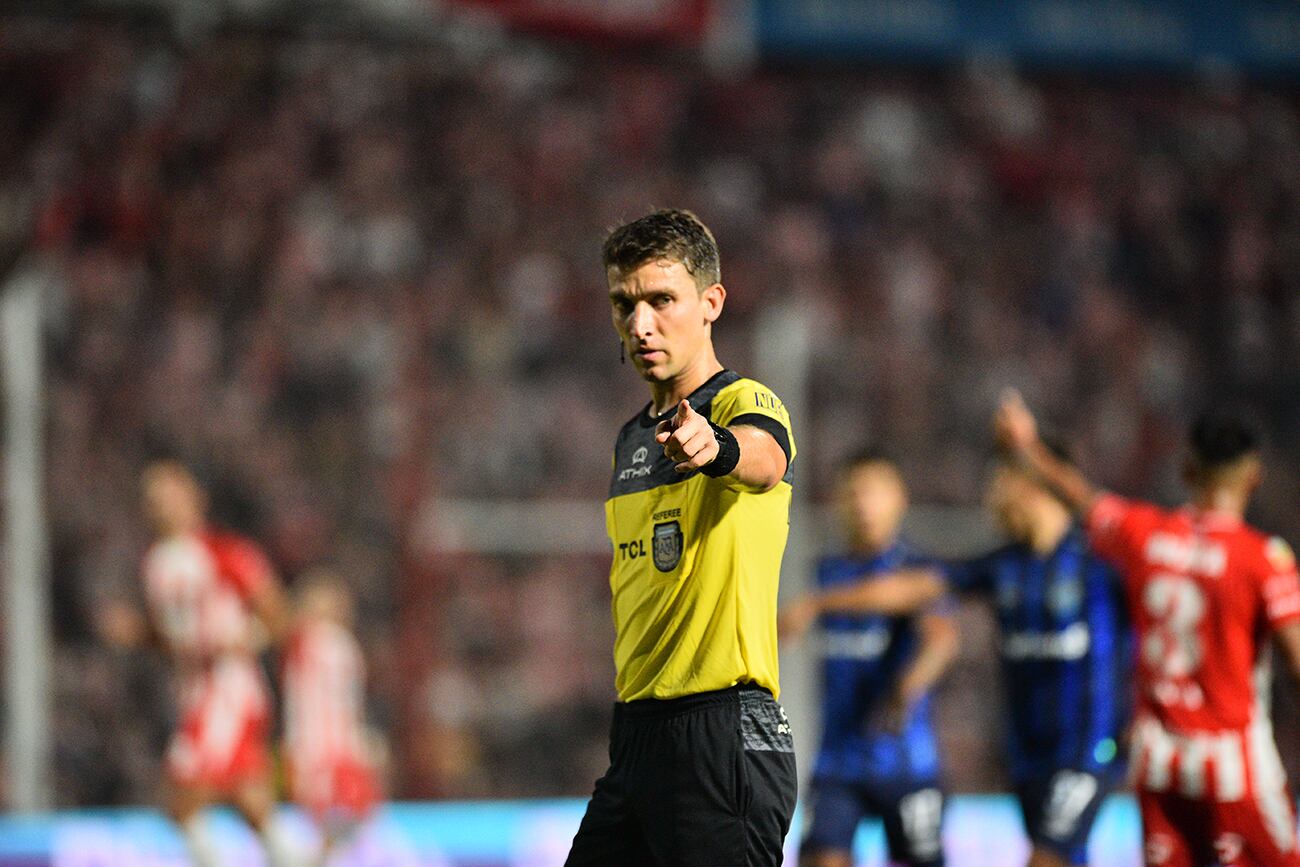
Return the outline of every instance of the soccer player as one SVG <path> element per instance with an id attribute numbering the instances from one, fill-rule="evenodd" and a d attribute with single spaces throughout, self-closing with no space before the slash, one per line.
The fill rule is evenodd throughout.
<path id="1" fill-rule="evenodd" d="M 1118 751 L 1132 710 L 1128 680 L 1132 651 L 1127 614 L 1115 572 L 1091 547 L 1069 508 L 1021 466 L 1004 459 L 998 463 L 988 488 L 988 505 L 1011 542 L 984 556 L 950 565 L 946 574 L 952 588 L 989 599 L 995 606 L 1009 717 L 1008 746 L 1009 769 L 1032 846 L 1029 867 L 1058 867 L 1088 864 L 1087 839 L 1105 797 L 1122 782 L 1124 766 Z M 1067 450 L 1056 444 L 1048 446 L 1061 461 L 1069 461 Z"/>
<path id="2" fill-rule="evenodd" d="M 168 810 L 177 823 L 198 867 L 219 867 L 221 861 L 205 825 L 202 809 L 217 800 L 232 803 L 262 839 L 270 865 L 281 867 L 294 863 L 294 850 L 273 817 L 274 793 L 267 745 L 271 716 L 271 696 L 256 655 L 268 632 L 275 637 L 284 630 L 285 608 L 280 586 L 267 559 L 251 541 L 212 529 L 206 521 L 206 496 L 191 472 L 176 462 L 158 462 L 143 473 L 143 504 L 156 536 L 143 563 L 144 588 L 151 631 L 174 665 L 180 708 L 179 722 L 165 757 L 170 787 Z"/>
<path id="3" fill-rule="evenodd" d="M 346 845 L 371 813 L 378 795 L 378 784 L 364 725 L 365 662 L 359 645 L 350 630 L 353 611 L 352 597 L 342 579 L 328 571 L 315 571 L 303 577 L 296 595 L 296 624 L 286 644 L 283 663 L 284 741 L 292 798 L 314 818 L 324 838 L 319 860 L 322 864 L 333 851 Z"/>
<path id="4" fill-rule="evenodd" d="M 1294 674 L 1300 677 L 1300 584 L 1291 550 L 1281 539 L 1267 537 L 1245 523 L 1242 516 L 1263 472 L 1255 435 L 1248 425 L 1230 415 L 1206 414 L 1192 424 L 1185 478 L 1192 494 L 1187 505 L 1174 511 L 1098 491 L 1077 469 L 1053 455 L 1039 440 L 1035 418 L 1015 392 L 1005 395 L 994 420 L 1000 442 L 1084 516 L 1093 547 L 1119 566 L 1138 640 L 1137 705 L 1133 736 L 1133 768 L 1143 825 L 1146 864 L 1156 867 L 1189 867 L 1212 864 L 1240 867 L 1295 867 L 1300 864 L 1293 801 L 1273 740 L 1266 696 L 1268 635 L 1276 637 Z"/>
<path id="5" fill-rule="evenodd" d="M 790 465 L 796 450 L 786 409 L 770 390 L 723 367 L 713 350 L 712 331 L 726 300 L 715 239 L 698 218 L 683 210 L 660 210 L 611 231 L 602 248 L 613 321 L 622 346 L 649 387 L 651 401 L 618 433 L 605 520 L 614 551 L 610 574 L 617 690 L 608 772 L 598 781 L 568 856 L 569 865 L 778 865 L 795 803 L 796 781 L 792 736 L 778 697 L 776 605 L 779 570 L 788 532 Z"/>
<path id="6" fill-rule="evenodd" d="M 871 582 L 878 573 L 931 564 L 898 535 L 908 501 L 905 485 L 894 463 L 880 452 L 868 450 L 851 457 L 842 470 L 841 501 L 849 536 L 849 551 L 822 559 L 817 568 L 817 593 L 809 594 L 781 615 L 782 637 L 796 638 L 812 621 L 798 609 L 815 610 L 823 632 L 822 665 L 823 733 L 809 797 L 810 824 L 802 842 L 800 863 L 806 867 L 850 867 L 855 830 L 865 817 L 882 819 L 892 862 L 911 865 L 943 865 L 941 823 L 943 807 L 939 755 L 930 717 L 929 691 L 957 654 L 957 629 L 941 602 L 913 615 L 896 616 L 819 607 L 820 594 Z"/>
<path id="7" fill-rule="evenodd" d="M 906 568 L 816 600 L 820 609 L 908 611 L 946 589 L 985 597 L 995 604 L 1009 720 L 1007 746 L 1010 772 L 1032 847 L 1029 867 L 1087 864 L 1087 837 L 1106 794 L 1120 782 L 1119 742 L 1128 718 L 1126 675 L 1131 651 L 1124 605 L 1113 570 L 1092 551 L 1065 504 L 1016 463 L 1000 460 L 990 479 L 986 502 L 1010 542 L 981 557 L 947 564 L 943 569 Z M 1065 450 L 1053 445 L 1054 453 L 1064 458 Z"/>

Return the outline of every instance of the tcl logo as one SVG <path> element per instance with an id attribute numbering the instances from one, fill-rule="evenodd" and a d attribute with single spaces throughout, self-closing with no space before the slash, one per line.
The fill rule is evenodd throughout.
<path id="1" fill-rule="evenodd" d="M 646 549 L 644 540 L 634 540 L 629 542 L 622 542 L 618 544 L 621 558 L 627 560 L 640 558 L 646 556 Z"/>

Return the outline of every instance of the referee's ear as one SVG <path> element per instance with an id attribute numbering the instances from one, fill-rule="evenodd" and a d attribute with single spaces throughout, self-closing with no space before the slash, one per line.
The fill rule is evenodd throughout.
<path id="1" fill-rule="evenodd" d="M 705 321 L 710 324 L 716 321 L 720 316 L 725 303 L 726 289 L 721 283 L 715 283 L 701 291 L 700 296 L 704 309 Z"/>

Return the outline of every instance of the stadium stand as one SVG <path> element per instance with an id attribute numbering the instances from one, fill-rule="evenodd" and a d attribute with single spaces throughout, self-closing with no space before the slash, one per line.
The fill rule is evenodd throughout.
<path id="1" fill-rule="evenodd" d="M 771 68 L 719 79 L 697 65 L 508 38 L 482 53 L 226 34 L 190 46 L 149 30 L 91 25 L 59 28 L 3 24 L 0 28 L 0 209 L 11 237 L 29 215 L 41 264 L 60 277 L 51 317 L 50 485 L 57 626 L 57 792 L 64 805 L 154 803 L 167 706 L 152 656 L 108 651 L 95 637 L 95 611 L 104 600 L 132 596 L 143 540 L 135 477 L 146 458 L 165 452 L 194 463 L 215 486 L 217 515 L 262 540 L 285 576 L 331 562 L 352 580 L 362 602 L 358 630 L 372 669 L 373 719 L 389 738 L 398 797 L 582 794 L 601 767 L 612 672 L 603 559 L 437 556 L 421 531 L 444 497 L 602 497 L 609 439 L 641 399 L 616 361 L 596 252 L 603 227 L 652 205 L 687 202 L 711 223 L 723 247 L 730 295 L 720 354 L 738 369 L 750 362 L 749 328 L 764 305 L 791 300 L 818 322 L 811 418 L 803 422 L 799 482 L 823 495 L 837 460 L 866 437 L 902 444 L 903 469 L 917 501 L 973 501 L 986 465 L 988 411 L 1003 383 L 1025 383 L 1030 401 L 1079 437 L 1086 462 L 1109 484 L 1172 502 L 1178 481 L 1178 438 L 1188 412 L 1207 394 L 1239 394 L 1272 430 L 1271 477 L 1257 506 L 1257 523 L 1299 540 L 1300 344 L 1300 100 L 1294 88 L 1221 76 L 1125 78 L 1017 74 L 993 62 L 952 70 Z M 996 709 L 969 674 L 992 669 L 976 633 L 943 694 L 946 735 L 972 758 Z M 997 787 L 998 767 L 973 758 L 948 762 L 957 791 Z"/>

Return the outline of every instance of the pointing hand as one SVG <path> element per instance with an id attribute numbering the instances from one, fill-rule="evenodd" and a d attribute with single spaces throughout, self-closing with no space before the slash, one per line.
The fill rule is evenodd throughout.
<path id="1" fill-rule="evenodd" d="M 676 462 L 675 469 L 680 473 L 691 472 L 707 465 L 718 456 L 719 446 L 712 427 L 704 416 L 696 412 L 684 398 L 679 404 L 673 417 L 658 424 L 655 439 L 663 448 L 665 456 Z"/>

